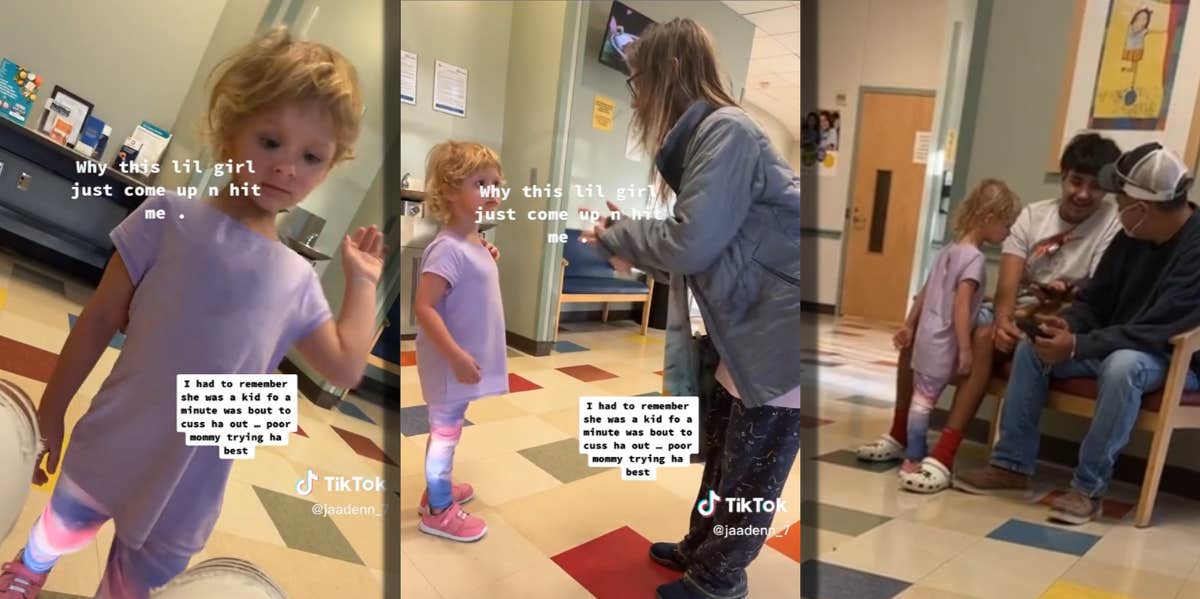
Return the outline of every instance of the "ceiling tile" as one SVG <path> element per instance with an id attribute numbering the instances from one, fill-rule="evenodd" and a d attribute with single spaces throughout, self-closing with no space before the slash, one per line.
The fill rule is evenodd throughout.
<path id="1" fill-rule="evenodd" d="M 788 7 L 794 3 L 790 0 L 723 0 L 723 3 L 740 14 L 745 14 L 766 11 L 783 7 Z"/>
<path id="2" fill-rule="evenodd" d="M 754 39 L 752 48 L 751 59 L 771 57 L 792 54 L 791 50 L 771 36 L 767 36 Z"/>
<path id="3" fill-rule="evenodd" d="M 746 18 L 768 33 L 775 35 L 797 32 L 801 30 L 801 12 L 799 8 L 793 5 L 783 8 L 757 13 L 747 14 Z"/>
<path id="4" fill-rule="evenodd" d="M 801 52 L 801 32 L 796 32 L 774 36 L 773 39 L 793 53 L 798 54 Z"/>

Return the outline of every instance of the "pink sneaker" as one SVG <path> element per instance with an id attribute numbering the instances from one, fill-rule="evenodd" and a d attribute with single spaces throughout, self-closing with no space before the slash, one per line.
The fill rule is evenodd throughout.
<path id="1" fill-rule="evenodd" d="M 0 568 L 0 599 L 34 599 L 41 590 L 47 579 L 49 573 L 37 574 L 31 571 L 22 561 L 22 553 L 19 552 L 13 561 L 5 563 Z"/>
<path id="2" fill-rule="evenodd" d="M 487 525 L 483 519 L 471 515 L 464 511 L 458 503 L 453 503 L 440 514 L 422 514 L 418 529 L 428 534 L 462 542 L 474 542 L 483 537 L 487 531 Z"/>
<path id="3" fill-rule="evenodd" d="M 452 483 L 452 500 L 454 503 L 463 504 L 471 500 L 474 496 L 473 487 L 467 483 Z M 423 492 L 419 502 L 418 513 L 422 515 L 426 514 L 428 507 L 428 489 Z"/>

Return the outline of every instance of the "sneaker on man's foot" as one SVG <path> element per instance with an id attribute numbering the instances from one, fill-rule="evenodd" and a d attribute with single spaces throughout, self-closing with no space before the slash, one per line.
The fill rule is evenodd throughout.
<path id="1" fill-rule="evenodd" d="M 0 599 L 34 599 L 42 589 L 48 576 L 48 572 L 39 574 L 32 571 L 23 563 L 23 551 L 18 553 L 14 560 L 3 564 L 0 568 Z"/>
<path id="2" fill-rule="evenodd" d="M 1070 524 L 1079 525 L 1088 523 L 1100 515 L 1102 508 L 1102 500 L 1098 498 L 1091 498 L 1076 490 L 1072 490 L 1066 494 L 1054 499 L 1051 504 L 1050 520 Z"/>
<path id="3" fill-rule="evenodd" d="M 418 529 L 425 533 L 461 542 L 474 542 L 483 537 L 487 531 L 487 526 L 484 520 L 476 516 L 471 515 L 464 511 L 458 503 L 453 503 L 439 514 L 423 514 L 418 525 Z"/>
<path id="4" fill-rule="evenodd" d="M 452 483 L 452 500 L 454 503 L 463 504 L 470 501 L 474 496 L 473 487 L 467 483 Z M 418 513 L 422 515 L 426 514 L 428 509 L 428 489 L 426 489 L 419 500 Z"/>
<path id="5" fill-rule="evenodd" d="M 687 570 L 686 562 L 677 550 L 678 543 L 659 542 L 651 545 L 649 553 L 652 560 L 661 565 L 670 569 L 682 572 Z"/>
<path id="6" fill-rule="evenodd" d="M 963 471 L 956 474 L 953 481 L 953 487 L 974 494 L 1028 499 L 1032 493 L 1032 486 L 1030 477 L 1019 473 L 989 465 L 983 469 Z"/>

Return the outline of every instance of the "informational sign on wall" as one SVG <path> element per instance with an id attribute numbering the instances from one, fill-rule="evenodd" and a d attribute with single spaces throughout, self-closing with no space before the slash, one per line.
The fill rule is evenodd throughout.
<path id="1" fill-rule="evenodd" d="M 594 129 L 610 132 L 612 131 L 615 112 L 615 101 L 609 98 L 597 95 L 594 99 L 592 125 Z"/>
<path id="2" fill-rule="evenodd" d="M 418 58 L 416 54 L 401 50 L 401 85 L 400 96 L 401 102 L 412 105 L 416 104 L 417 73 Z"/>
<path id="3" fill-rule="evenodd" d="M 914 164 L 927 164 L 932 141 L 931 132 L 917 132 L 914 139 L 913 160 Z"/>
<path id="4" fill-rule="evenodd" d="M 435 61 L 434 110 L 461 117 L 466 117 L 468 73 L 467 69 L 440 61 Z"/>

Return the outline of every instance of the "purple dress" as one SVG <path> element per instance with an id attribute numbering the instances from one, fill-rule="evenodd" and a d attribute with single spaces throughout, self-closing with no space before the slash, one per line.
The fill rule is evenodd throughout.
<path id="1" fill-rule="evenodd" d="M 273 374 L 289 348 L 332 317 L 315 271 L 303 258 L 277 241 L 265 238 L 205 202 L 170 194 L 148 199 L 110 234 L 136 288 L 130 302 L 125 344 L 114 367 L 74 429 L 62 466 L 63 473 L 98 501 L 114 516 L 117 534 L 131 548 L 140 548 L 149 536 L 178 549 L 195 553 L 202 549 L 218 518 L 232 461 L 219 458 L 218 446 L 186 446 L 184 434 L 176 431 L 176 374 Z M 163 220 L 145 220 L 144 210 L 164 209 Z"/>
<path id="2" fill-rule="evenodd" d="M 450 364 L 422 330 L 418 331 L 416 345 L 418 374 L 425 403 L 464 402 L 488 396 L 503 395 L 509 392 L 507 371 L 505 323 L 497 264 L 489 252 L 481 244 L 442 230 L 426 248 L 423 254 L 421 272 L 435 274 L 448 281 L 448 290 L 435 306 L 455 342 L 474 358 L 480 367 L 481 380 L 476 384 L 463 384 L 458 381 Z"/>
<path id="3" fill-rule="evenodd" d="M 924 300 L 915 337 L 911 364 L 914 371 L 942 384 L 950 379 L 955 373 L 958 359 L 958 346 L 954 329 L 954 306 L 956 290 L 960 282 L 970 280 L 977 283 L 970 310 L 971 327 L 982 303 L 986 286 L 986 259 L 979 247 L 966 243 L 955 243 L 942 249 L 936 257 L 924 289 Z"/>

